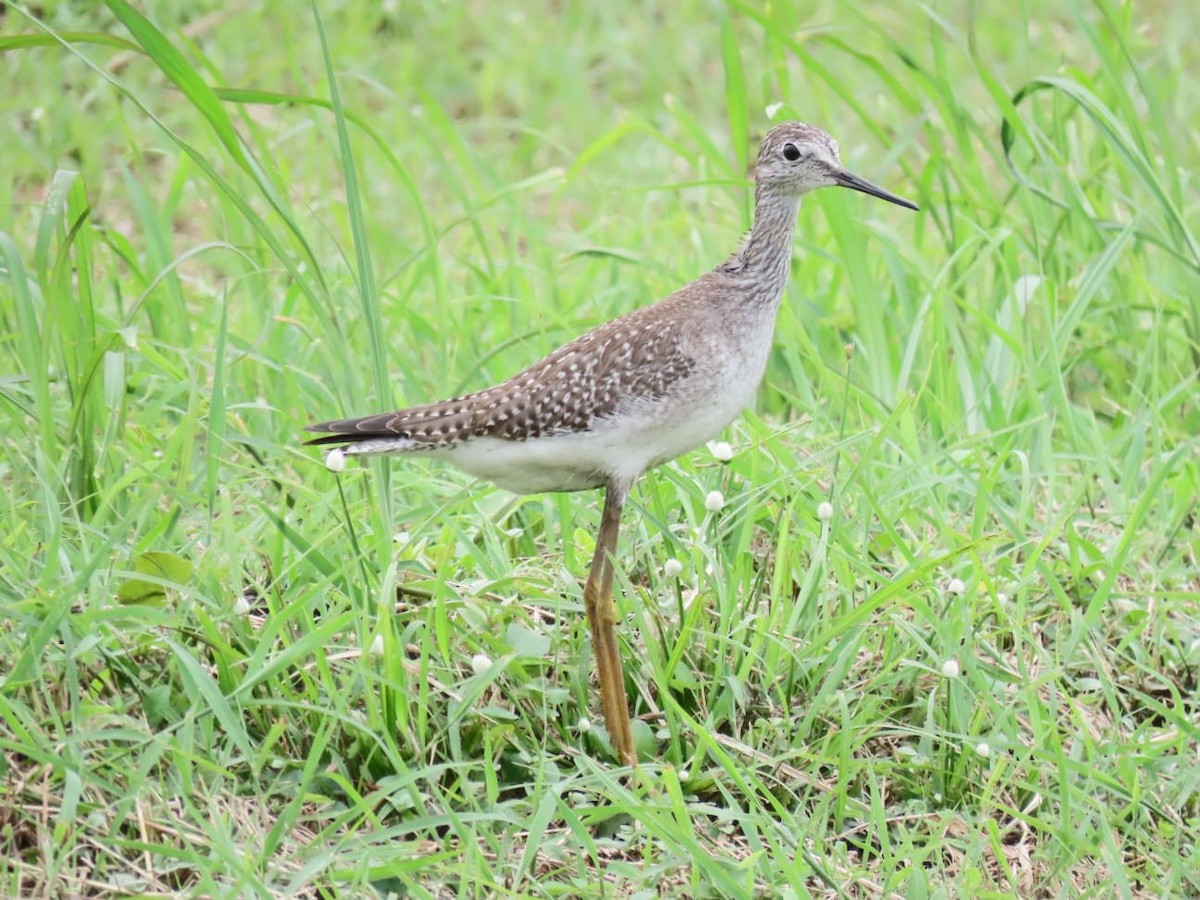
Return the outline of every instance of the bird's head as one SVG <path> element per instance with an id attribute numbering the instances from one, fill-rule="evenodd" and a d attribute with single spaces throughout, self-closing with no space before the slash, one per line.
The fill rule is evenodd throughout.
<path id="1" fill-rule="evenodd" d="M 849 188 L 915 210 L 919 209 L 916 205 L 845 170 L 841 163 L 838 144 L 829 134 L 817 127 L 797 122 L 786 122 L 772 128 L 762 142 L 757 161 L 755 180 L 760 187 L 777 189 L 794 194 L 801 194 L 820 187 L 837 186 Z"/>

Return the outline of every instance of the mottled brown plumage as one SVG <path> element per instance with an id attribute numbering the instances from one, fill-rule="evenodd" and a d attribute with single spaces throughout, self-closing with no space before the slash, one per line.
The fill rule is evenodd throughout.
<path id="1" fill-rule="evenodd" d="M 623 399 L 632 395 L 654 399 L 665 397 L 673 384 L 691 374 L 696 366 L 674 330 L 667 329 L 649 306 L 593 329 L 507 381 L 487 389 L 440 402 L 368 417 L 336 421 L 310 426 L 309 430 L 334 432 L 309 444 L 347 443 L 372 438 L 410 440 L 421 449 L 446 448 L 471 438 L 492 437 L 516 442 L 556 434 L 588 431 L 595 420 L 613 417 Z"/>
<path id="2" fill-rule="evenodd" d="M 914 209 L 914 205 L 843 170 L 835 141 L 822 130 L 799 123 L 783 123 L 766 134 L 757 159 L 754 225 L 737 251 L 722 264 L 656 304 L 629 313 L 592 330 L 502 384 L 462 397 L 379 415 L 321 423 L 308 430 L 329 433 L 309 443 L 340 445 L 331 454 L 399 453 L 446 459 L 468 472 L 516 492 L 569 491 L 605 487 L 606 503 L 584 598 L 598 668 L 605 722 L 620 759 L 636 764 L 616 635 L 611 586 L 620 514 L 632 484 L 645 470 L 682 454 L 716 435 L 751 401 L 767 362 L 776 315 L 790 269 L 792 237 L 801 196 L 810 189 L 838 184 Z"/>

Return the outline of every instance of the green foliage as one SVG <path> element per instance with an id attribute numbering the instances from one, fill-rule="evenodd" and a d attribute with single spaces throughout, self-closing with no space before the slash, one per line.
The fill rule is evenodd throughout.
<path id="1" fill-rule="evenodd" d="M 160 602 L 166 598 L 166 586 L 181 586 L 187 583 L 194 569 L 191 562 L 175 554 L 162 551 L 148 551 L 137 556 L 133 563 L 133 570 L 136 574 L 118 585 L 116 599 L 122 603 L 147 603 Z"/>
<path id="2" fill-rule="evenodd" d="M 1148 8 L 1071 0 L 1041 6 L 683 3 L 661 11 L 616 4 L 557 3 L 550 12 L 491 4 L 148 4 L 9 4 L 0 24 L 6 83 L 0 235 L 0 518 L 0 895 L 131 893 L 470 896 L 859 896 L 1186 896 L 1200 893 L 1197 671 L 1200 666 L 1200 389 L 1200 242 L 1195 234 L 1199 63 L 1186 3 Z M 644 478 L 627 512 L 617 589 L 641 774 L 624 778 L 598 720 L 580 591 L 600 512 L 589 494 L 513 498 L 428 461 L 376 462 L 335 475 L 299 439 L 306 422 L 456 394 L 498 381 L 591 325 L 658 298 L 723 259 L 749 221 L 748 165 L 772 114 L 819 123 L 837 135 L 847 167 L 921 204 L 919 215 L 835 190 L 805 200 L 792 277 L 759 405 L 729 431 L 732 459 L 701 450 Z"/>

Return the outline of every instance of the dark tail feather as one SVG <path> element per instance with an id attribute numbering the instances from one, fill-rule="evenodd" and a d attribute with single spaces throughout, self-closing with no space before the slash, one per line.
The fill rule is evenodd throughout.
<path id="1" fill-rule="evenodd" d="M 405 430 L 394 428 L 396 412 L 359 418 L 327 421 L 307 426 L 304 431 L 315 432 L 332 432 L 319 437 L 306 441 L 304 445 L 348 444 L 377 439 L 404 439 L 410 436 Z"/>
<path id="2" fill-rule="evenodd" d="M 364 417 L 329 421 L 307 426 L 306 431 L 329 433 L 307 441 L 306 445 L 354 444 L 370 441 L 394 441 L 396 450 L 437 447 L 450 445 L 469 434 L 474 413 L 471 403 L 472 395 L 438 403 Z M 411 447 L 405 446 L 405 442 L 413 442 Z"/>
<path id="3" fill-rule="evenodd" d="M 349 444 L 361 442 L 367 440 L 383 438 L 390 440 L 404 437 L 393 432 L 356 432 L 354 433 L 345 433 L 327 434 L 304 442 L 304 446 L 326 445 L 333 444 Z M 306 430 L 319 431 L 324 429 L 315 426 L 304 429 Z"/>

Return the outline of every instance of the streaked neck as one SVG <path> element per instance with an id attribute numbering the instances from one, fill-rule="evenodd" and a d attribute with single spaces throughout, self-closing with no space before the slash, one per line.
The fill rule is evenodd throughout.
<path id="1" fill-rule="evenodd" d="M 749 281 L 755 296 L 769 302 L 777 302 L 782 293 L 789 275 L 792 252 L 792 245 L 800 202 L 800 194 L 782 191 L 772 186 L 757 185 L 755 194 L 756 202 L 752 228 L 739 249 L 721 268 L 725 274 Z"/>

